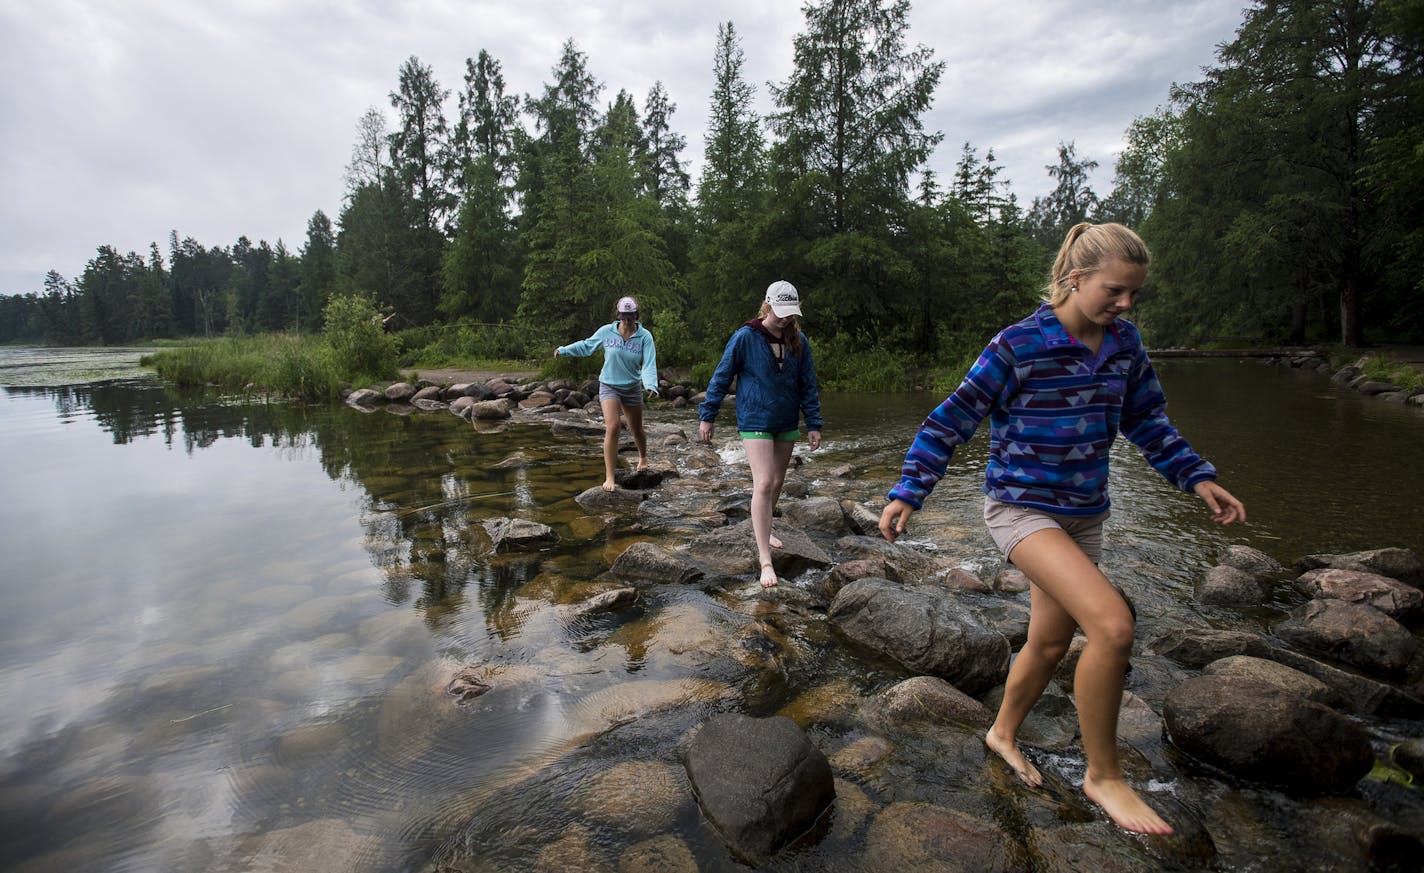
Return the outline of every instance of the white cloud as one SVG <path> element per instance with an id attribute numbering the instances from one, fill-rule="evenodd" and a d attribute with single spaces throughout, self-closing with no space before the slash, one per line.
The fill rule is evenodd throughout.
<path id="1" fill-rule="evenodd" d="M 165 252 L 171 229 L 209 245 L 230 245 L 241 235 L 300 248 L 312 212 L 338 213 L 357 120 L 368 107 L 387 109 L 400 65 L 412 54 L 431 67 L 444 88 L 459 91 L 466 59 L 485 49 L 501 62 L 511 94 L 540 92 L 566 38 L 575 38 L 608 102 L 624 88 L 641 104 L 653 83 L 661 80 L 678 109 L 673 121 L 688 140 L 687 162 L 699 165 L 717 24 L 732 19 L 742 37 L 748 80 L 756 86 L 763 113 L 770 110 L 767 81 L 784 81 L 792 65 L 792 39 L 802 26 L 800 3 L 717 0 L 694 4 L 596 0 L 434 0 L 343 2 L 316 0 L 175 3 L 170 0 L 0 0 L 0 114 L 7 134 L 0 155 L 0 294 L 36 291 L 49 268 L 74 278 L 101 243 L 144 253 L 155 240 Z M 1024 204 L 1049 185 L 1042 166 L 1055 160 L 1058 141 L 1076 141 L 1079 154 L 1101 162 L 1094 184 L 1105 194 L 1127 124 L 1165 102 L 1172 81 L 1191 81 L 1240 23 L 1238 0 L 1081 0 L 1002 0 L 994 4 L 922 0 L 912 11 L 910 41 L 931 46 L 947 68 L 926 126 L 946 135 L 931 165 L 946 176 L 967 139 L 982 153 L 992 148 Z"/>

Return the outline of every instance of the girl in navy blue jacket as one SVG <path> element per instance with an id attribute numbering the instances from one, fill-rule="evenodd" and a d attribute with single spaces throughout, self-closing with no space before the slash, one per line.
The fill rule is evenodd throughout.
<path id="1" fill-rule="evenodd" d="M 701 441 L 711 441 L 716 417 L 733 379 L 737 378 L 736 409 L 738 428 L 753 477 L 751 517 L 760 568 L 760 583 L 764 589 L 779 584 L 770 551 L 783 545 L 772 533 L 772 519 L 799 432 L 800 419 L 804 415 L 808 445 L 814 451 L 820 447 L 822 423 L 818 392 L 810 345 L 798 328 L 797 318 L 801 315 L 798 290 L 789 281 L 772 282 L 758 315 L 734 332 L 714 373 L 699 409 Z"/>

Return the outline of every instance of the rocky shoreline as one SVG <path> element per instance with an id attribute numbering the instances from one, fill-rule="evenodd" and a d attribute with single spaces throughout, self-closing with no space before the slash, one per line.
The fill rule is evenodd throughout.
<path id="1" fill-rule="evenodd" d="M 1286 354 L 1267 357 L 1265 362 L 1290 366 L 1292 368 L 1317 372 L 1327 376 L 1334 382 L 1360 394 L 1377 398 L 1386 402 L 1398 403 L 1417 408 L 1424 408 L 1424 386 L 1407 390 L 1397 385 L 1371 378 L 1363 373 L 1362 365 L 1363 361 L 1337 368 L 1332 367 L 1326 359 L 1317 352 L 1312 351 L 1298 355 Z"/>
<path id="2" fill-rule="evenodd" d="M 618 553 L 568 608 L 586 617 L 668 609 L 663 592 L 692 586 L 733 603 L 736 619 L 713 624 L 683 614 L 671 619 L 691 677 L 729 659 L 744 677 L 793 675 L 806 638 L 821 636 L 870 669 L 896 678 L 871 691 L 804 683 L 788 691 L 792 702 L 759 718 L 746 715 L 738 684 L 703 679 L 643 684 L 607 722 L 595 719 L 573 743 L 588 751 L 631 719 L 649 734 L 646 762 L 612 762 L 597 780 L 603 803 L 627 816 L 614 824 L 640 837 L 615 862 L 587 831 L 550 837 L 547 844 L 520 847 L 534 869 L 698 869 L 691 850 L 676 833 L 649 834 L 633 820 L 658 813 L 647 802 L 698 812 L 737 859 L 757 866 L 787 850 L 845 841 L 861 869 L 1136 870 L 1217 868 L 1300 869 L 1257 864 L 1261 856 L 1318 856 L 1353 869 L 1410 869 L 1424 853 L 1424 802 L 1416 785 L 1424 778 L 1424 562 L 1405 548 L 1297 557 L 1288 566 L 1257 550 L 1235 545 L 1203 567 L 1191 605 L 1140 622 L 1119 732 L 1130 776 L 1138 785 L 1171 784 L 1171 794 L 1148 793 L 1178 829 L 1173 837 L 1132 837 L 1113 827 L 1059 776 L 1038 792 L 1023 788 L 983 748 L 981 740 L 1014 651 L 1027 639 L 1027 581 L 1010 567 L 991 571 L 953 558 L 954 551 L 887 543 L 877 532 L 878 507 L 836 496 L 851 468 L 790 477 L 774 528 L 786 545 L 774 555 L 782 586 L 759 594 L 749 521 L 735 491 L 746 477 L 674 424 L 648 423 L 654 469 L 621 471 L 614 493 L 592 486 L 575 498 L 586 513 L 649 536 Z M 404 383 L 352 393 L 346 402 L 366 411 L 448 410 L 479 425 L 543 421 L 557 434 L 601 436 L 594 384 L 494 381 L 445 386 Z M 1035 760 L 1077 754 L 1070 684 L 1077 644 L 1025 731 Z M 492 555 L 532 554 L 560 538 L 553 528 L 530 519 L 498 518 L 482 523 Z M 456 706 L 509 686 L 487 665 L 457 665 L 440 685 Z M 698 702 L 732 710 L 689 727 L 675 717 Z M 679 408 L 699 400 L 689 385 L 663 385 L 663 401 Z M 921 773 L 926 742 L 953 758 Z M 552 789 L 535 779 L 506 787 L 526 798 Z M 980 813 L 1008 805 L 1022 829 Z M 1301 831 L 1281 830 L 1281 818 L 1299 820 Z M 649 778 L 663 789 L 644 798 Z"/>

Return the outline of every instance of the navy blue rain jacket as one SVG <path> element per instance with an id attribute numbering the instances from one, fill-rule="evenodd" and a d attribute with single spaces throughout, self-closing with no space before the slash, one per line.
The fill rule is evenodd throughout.
<path id="1" fill-rule="evenodd" d="M 737 380 L 736 405 L 737 426 L 739 431 L 783 432 L 798 429 L 802 414 L 808 431 L 821 431 L 823 425 L 810 342 L 801 335 L 799 353 L 787 352 L 779 369 L 766 335 L 755 319 L 741 327 L 732 335 L 708 386 L 705 399 L 699 407 L 699 416 L 702 421 L 714 422 L 734 376 Z"/>

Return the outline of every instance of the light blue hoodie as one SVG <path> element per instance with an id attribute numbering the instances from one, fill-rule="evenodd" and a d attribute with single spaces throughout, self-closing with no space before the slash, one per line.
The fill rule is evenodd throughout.
<path id="1" fill-rule="evenodd" d="M 600 382 L 615 388 L 625 389 L 635 387 L 641 382 L 644 388 L 650 391 L 658 391 L 655 345 L 651 333 L 639 324 L 634 334 L 625 341 L 620 333 L 617 321 L 599 328 L 592 337 L 557 348 L 558 356 L 587 357 L 601 347 L 606 356 L 599 377 Z"/>

